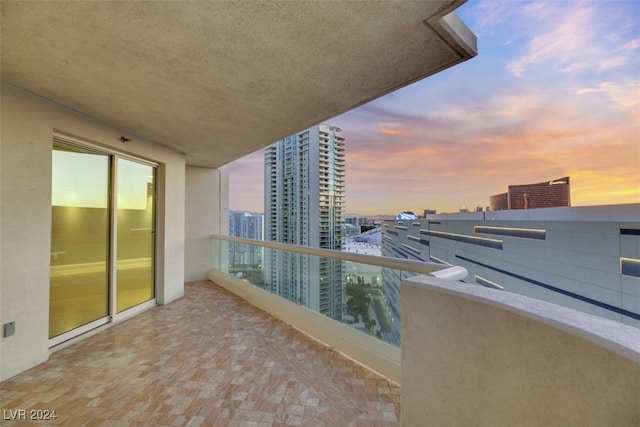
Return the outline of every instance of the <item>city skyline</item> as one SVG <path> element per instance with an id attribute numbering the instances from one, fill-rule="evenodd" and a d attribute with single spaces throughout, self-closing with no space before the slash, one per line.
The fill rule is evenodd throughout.
<path id="1" fill-rule="evenodd" d="M 342 128 L 348 141 L 346 148 L 346 213 L 366 215 L 393 214 L 405 210 L 435 209 L 439 212 L 455 212 L 461 207 L 489 206 L 489 196 L 503 191 L 509 185 L 544 181 L 559 176 L 570 176 L 572 184 L 571 199 L 573 206 L 629 203 L 640 203 L 640 81 L 638 74 L 640 63 L 640 2 L 496 2 L 470 1 L 456 11 L 478 37 L 478 56 L 464 63 L 406 87 L 324 122 Z M 261 212 L 263 204 L 262 149 L 230 165 L 230 209 Z"/>

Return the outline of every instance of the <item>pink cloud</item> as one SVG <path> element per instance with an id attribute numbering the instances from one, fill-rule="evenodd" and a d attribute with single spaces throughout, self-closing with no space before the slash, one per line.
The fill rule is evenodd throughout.
<path id="1" fill-rule="evenodd" d="M 398 136 L 412 136 L 413 134 L 410 130 L 406 129 L 394 129 L 383 126 L 385 125 L 381 125 L 379 126 L 378 127 L 378 131 L 383 134 L 387 135 Z"/>

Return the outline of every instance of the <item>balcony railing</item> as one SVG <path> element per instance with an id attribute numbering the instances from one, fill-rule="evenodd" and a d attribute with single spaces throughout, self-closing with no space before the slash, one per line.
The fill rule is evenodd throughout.
<path id="1" fill-rule="evenodd" d="M 447 275 L 458 280 L 466 278 L 466 270 L 460 267 L 452 267 L 438 264 L 359 254 L 278 243 L 215 235 L 213 240 L 217 257 L 214 261 L 214 268 L 233 277 L 249 283 L 344 324 L 361 332 L 375 337 L 398 348 L 400 344 L 400 313 L 399 286 L 402 279 L 422 274 L 433 274 L 447 268 Z M 329 305 L 320 295 L 335 295 Z M 335 267 L 328 269 L 329 264 Z"/>
<path id="2" fill-rule="evenodd" d="M 298 313 L 306 320 L 313 318 L 316 325 L 330 331 L 341 341 L 347 335 L 351 341 L 363 343 L 368 352 L 382 354 L 382 359 L 390 359 L 399 371 L 400 321 L 400 280 L 423 274 L 460 280 L 466 276 L 466 270 L 460 267 L 368 255 L 271 242 L 216 235 L 212 237 L 214 258 L 211 279 L 235 292 L 240 289 L 253 296 L 268 301 L 265 310 L 272 304 L 278 316 L 285 312 L 284 306 L 288 307 L 286 313 Z M 381 367 L 373 368 L 398 381 L 399 377 Z M 376 365 L 375 361 L 366 364 Z"/>

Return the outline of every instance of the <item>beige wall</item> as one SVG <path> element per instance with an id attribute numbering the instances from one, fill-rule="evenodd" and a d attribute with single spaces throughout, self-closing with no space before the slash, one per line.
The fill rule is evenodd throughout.
<path id="1" fill-rule="evenodd" d="M 401 289 L 402 313 L 402 425 L 407 426 L 441 425 L 462 426 L 518 425 L 522 426 L 617 425 L 640 425 L 640 330 L 632 327 L 527 297 L 466 284 L 419 276 L 403 281 Z"/>
<path id="2" fill-rule="evenodd" d="M 225 167 L 216 169 L 197 167 L 186 167 L 186 204 L 185 213 L 186 217 L 185 236 L 185 281 L 187 282 L 207 279 L 208 272 L 212 267 L 213 254 L 211 234 L 228 234 L 228 172 Z"/>
<path id="3" fill-rule="evenodd" d="M 120 130 L 3 82 L 1 96 L 0 194 L 0 226 L 2 237 L 0 244 L 0 327 L 11 320 L 16 322 L 15 336 L 0 339 L 0 379 L 6 379 L 48 359 L 48 320 L 49 268 L 51 225 L 51 157 L 53 132 L 78 137 L 105 147 L 115 149 L 160 163 L 159 187 L 164 190 L 159 199 L 159 213 L 158 236 L 161 245 L 158 257 L 159 276 L 158 281 L 159 288 L 158 299 L 160 303 L 167 303 L 183 296 L 184 262 L 184 210 L 185 164 L 183 155 Z M 126 144 L 120 143 L 119 138 L 123 135 L 132 139 Z"/>

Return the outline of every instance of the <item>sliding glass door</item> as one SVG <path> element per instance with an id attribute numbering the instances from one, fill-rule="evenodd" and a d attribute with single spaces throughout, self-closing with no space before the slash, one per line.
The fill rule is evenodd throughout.
<path id="1" fill-rule="evenodd" d="M 50 338 L 57 336 L 86 324 L 104 319 L 109 315 L 109 266 L 110 236 L 109 229 L 110 207 L 110 156 L 89 150 L 56 142 L 53 149 L 52 166 L 52 220 L 50 286 L 50 311 L 49 334 Z"/>
<path id="2" fill-rule="evenodd" d="M 154 284 L 155 212 L 155 167 L 121 158 L 118 159 L 117 176 L 117 277 L 116 309 L 118 313 L 154 298 L 155 294 Z"/>
<path id="3" fill-rule="evenodd" d="M 49 337 L 56 343 L 110 321 L 123 312 L 155 299 L 155 222 L 156 166 L 94 149 L 56 140 L 53 147 L 52 166 L 52 218 L 50 292 L 50 320 Z"/>

